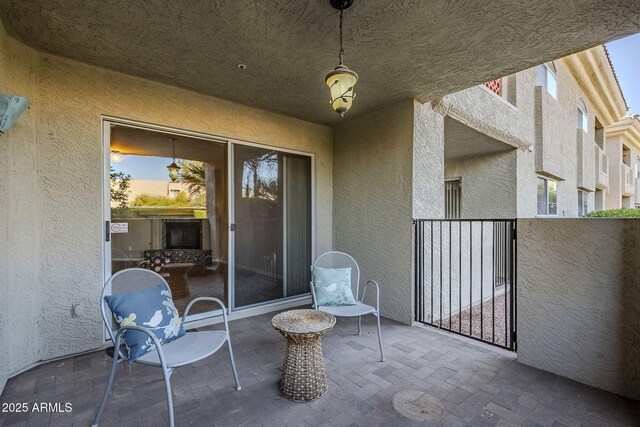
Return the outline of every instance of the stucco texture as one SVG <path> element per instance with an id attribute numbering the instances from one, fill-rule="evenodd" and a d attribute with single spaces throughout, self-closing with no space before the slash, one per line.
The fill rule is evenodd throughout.
<path id="1" fill-rule="evenodd" d="M 412 281 L 412 174 L 414 101 L 409 100 L 364 116 L 355 118 L 334 128 L 334 227 L 333 231 L 334 249 L 351 254 L 359 264 L 363 281 L 371 279 L 378 281 L 381 287 L 381 315 L 409 324 L 412 317 L 411 285 Z"/>
<path id="2" fill-rule="evenodd" d="M 15 37 L 40 50 L 98 66 L 178 86 L 241 103 L 317 122 L 338 123 L 340 119 L 328 106 L 328 92 L 323 78 L 338 62 L 338 14 L 327 1 L 309 0 L 270 2 L 213 0 L 202 2 L 179 0 L 159 0 L 140 2 L 124 0 L 5 0 L 0 3 L 0 16 Z M 610 0 L 583 0 L 579 2 L 542 2 L 535 0 L 477 2 L 469 0 L 449 1 L 367 0 L 354 2 L 345 14 L 344 30 L 345 63 L 360 74 L 361 78 L 356 89 L 360 94 L 349 115 L 364 114 L 406 99 L 416 98 L 424 102 L 620 37 L 640 31 L 640 3 L 636 1 Z M 246 63 L 247 69 L 239 73 L 236 63 Z"/>
<path id="3" fill-rule="evenodd" d="M 536 68 L 531 68 L 501 79 L 508 92 L 502 97 L 479 85 L 432 101 L 433 110 L 445 116 L 445 161 L 464 157 L 477 158 L 477 171 L 470 158 L 465 160 L 469 176 L 476 175 L 482 177 L 485 173 L 479 155 L 500 151 L 500 143 L 506 148 L 516 147 L 516 168 L 494 172 L 506 180 L 516 183 L 516 217 L 533 217 L 537 215 L 536 203 L 537 175 L 546 176 L 558 181 L 558 217 L 574 217 L 578 216 L 578 190 L 587 191 L 588 209 L 595 210 L 594 192 L 597 172 L 595 165 L 595 119 L 606 126 L 612 123 L 612 118 L 624 111 L 624 105 L 606 58 L 604 47 L 599 47 L 554 61 L 557 78 L 557 99 L 553 98 L 543 87 L 536 87 Z M 605 198 L 611 207 L 619 206 L 621 197 L 619 164 L 620 152 L 614 136 L 607 144 L 607 153 L 613 161 L 611 167 L 617 170 L 610 172 L 610 194 Z M 586 132 L 577 129 L 577 107 L 580 98 L 585 102 L 588 125 Z M 478 191 L 482 183 L 467 180 L 462 185 L 463 197 L 471 191 Z M 462 207 L 482 212 L 485 208 L 467 203 Z M 513 211 L 510 205 L 501 216 Z M 504 184 L 506 191 L 511 191 L 511 184 Z M 463 127 L 477 132 L 463 132 Z M 447 162 L 449 170 L 454 163 Z M 448 170 L 447 176 L 455 175 Z"/>
<path id="4" fill-rule="evenodd" d="M 462 189 L 461 194 L 461 218 L 468 219 L 482 219 L 515 218 L 517 213 L 517 181 L 513 178 L 517 176 L 516 149 L 507 152 L 484 155 L 445 162 L 445 178 L 461 178 Z"/>
<path id="5" fill-rule="evenodd" d="M 619 219 L 518 219 L 518 283 L 517 288 L 518 308 L 517 323 L 518 361 L 548 371 L 609 391 L 636 399 L 640 398 L 640 262 L 637 255 L 640 248 L 640 221 Z"/>
<path id="6" fill-rule="evenodd" d="M 434 111 L 430 103 L 421 104 L 415 101 L 414 106 L 414 131 L 413 154 L 413 218 L 444 218 L 444 187 L 442 181 L 444 177 L 444 146 L 445 142 L 444 127 L 444 116 Z"/>
<path id="7" fill-rule="evenodd" d="M 604 114 L 598 116 L 591 98 L 595 96 L 585 90 L 572 74 L 569 65 L 572 59 L 564 58 L 554 62 L 557 72 L 557 99 L 555 99 L 542 87 L 535 87 L 535 173 L 558 180 L 558 217 L 576 217 L 578 213 L 578 189 L 589 191 L 588 196 L 588 208 L 593 211 L 595 203 L 593 192 L 595 188 L 595 118 L 606 125 Z M 588 127 L 586 132 L 577 130 L 577 111 L 579 99 L 583 100 L 587 109 Z M 519 179 L 526 181 L 521 187 L 528 186 L 532 198 L 535 194 L 535 175 L 519 175 Z M 536 214 L 535 210 L 524 216 L 530 217 Z M 530 168 L 522 164 L 524 170 Z"/>
<path id="8" fill-rule="evenodd" d="M 0 137 L 0 157 L 8 177 L 0 184 L 6 199 L 0 206 L 3 245 L 0 249 L 0 330 L 1 344 L 0 384 L 11 374 L 37 361 L 92 349 L 102 345 L 102 328 L 98 306 L 103 281 L 102 162 L 103 157 L 101 115 L 108 115 L 312 153 L 316 155 L 316 252 L 320 253 L 332 248 L 332 133 L 330 128 L 225 101 L 37 52 L 13 40 L 0 27 L 0 89 L 25 96 L 32 101 L 31 107 L 7 134 Z M 71 318 L 71 303 L 77 303 L 84 307 L 84 316 Z"/>
<path id="9" fill-rule="evenodd" d="M 535 76 L 530 69 L 504 79 L 516 80 L 510 86 L 514 88 L 509 96 L 515 98 L 515 105 L 481 85 L 451 94 L 432 102 L 435 110 L 456 120 L 465 125 L 514 148 L 527 148 L 533 144 L 534 129 L 532 120 L 533 112 L 532 94 L 535 81 Z"/>
<path id="10" fill-rule="evenodd" d="M 0 167 L 5 172 L 0 184 L 0 242 L 0 339 L 0 391 L 9 374 L 40 358 L 42 338 L 38 333 L 34 333 L 34 326 L 43 320 L 38 310 L 44 300 L 41 292 L 38 262 L 40 255 L 39 211 L 37 168 L 37 148 L 35 143 L 25 143 L 25 141 L 34 141 L 36 133 L 36 113 L 33 107 L 21 115 L 20 122 L 4 135 L 0 135 Z M 7 37 L 0 25 L 0 93 L 17 93 L 35 101 L 37 96 L 35 88 L 37 56 L 32 50 L 22 48 L 21 44 Z"/>

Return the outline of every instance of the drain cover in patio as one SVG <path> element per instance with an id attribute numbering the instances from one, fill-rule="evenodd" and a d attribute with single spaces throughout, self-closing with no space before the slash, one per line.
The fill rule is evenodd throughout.
<path id="1" fill-rule="evenodd" d="M 397 393 L 393 399 L 393 406 L 395 410 L 407 418 L 418 421 L 428 421 L 432 422 L 442 420 L 446 414 L 444 407 L 438 399 L 430 395 L 420 391 L 410 390 L 406 390 Z"/>

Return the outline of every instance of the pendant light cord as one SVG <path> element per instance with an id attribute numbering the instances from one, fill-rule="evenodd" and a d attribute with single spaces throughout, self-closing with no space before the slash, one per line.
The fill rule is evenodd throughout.
<path id="1" fill-rule="evenodd" d="M 341 8 L 340 13 L 339 25 L 340 37 L 340 46 L 339 59 L 340 65 L 343 65 L 343 57 L 344 53 L 343 44 L 343 11 Z"/>

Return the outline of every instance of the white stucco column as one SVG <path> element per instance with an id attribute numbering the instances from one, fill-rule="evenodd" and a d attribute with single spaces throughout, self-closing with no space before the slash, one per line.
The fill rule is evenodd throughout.
<path id="1" fill-rule="evenodd" d="M 414 107 L 413 148 L 413 163 L 412 167 L 413 179 L 413 218 L 443 218 L 445 205 L 444 186 L 444 115 L 434 111 L 430 103 L 421 104 L 415 100 Z"/>

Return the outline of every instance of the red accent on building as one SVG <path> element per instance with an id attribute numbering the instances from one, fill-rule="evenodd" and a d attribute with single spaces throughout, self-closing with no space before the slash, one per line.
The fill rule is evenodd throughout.
<path id="1" fill-rule="evenodd" d="M 495 79 L 497 80 L 492 80 L 484 83 L 485 86 L 498 95 L 501 96 L 501 79 Z"/>

